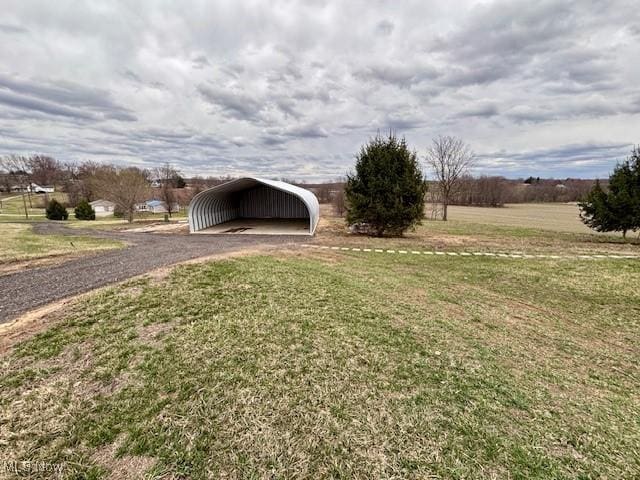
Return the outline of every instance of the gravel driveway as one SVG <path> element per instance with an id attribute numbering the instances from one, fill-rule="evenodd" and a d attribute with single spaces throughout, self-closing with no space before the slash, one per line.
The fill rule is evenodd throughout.
<path id="1" fill-rule="evenodd" d="M 46 223 L 34 223 L 34 231 L 43 234 L 63 234 L 74 235 L 85 234 L 96 237 L 111 238 L 127 242 L 129 247 L 74 259 L 58 265 L 30 269 L 0 277 L 0 323 L 5 323 L 20 314 L 55 301 L 144 273 L 157 268 L 204 256 L 264 246 L 290 245 L 294 243 L 308 241 L 309 237 L 253 235 L 198 235 L 118 232 L 72 229 L 60 224 Z"/>

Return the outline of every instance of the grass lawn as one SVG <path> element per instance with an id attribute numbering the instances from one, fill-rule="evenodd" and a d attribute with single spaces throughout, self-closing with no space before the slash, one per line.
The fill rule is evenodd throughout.
<path id="1" fill-rule="evenodd" d="M 0 199 L 0 222 L 7 221 L 22 221 L 26 220 L 25 215 L 22 194 L 18 193 L 8 195 L 3 195 Z M 31 194 L 31 203 L 26 195 L 25 198 L 29 220 L 44 220 L 45 216 L 44 195 Z M 55 198 L 61 202 L 67 198 L 65 194 L 56 194 L 49 195 L 49 198 Z"/>
<path id="2" fill-rule="evenodd" d="M 483 478 L 634 478 L 640 470 L 640 260 L 567 261 L 407 256 L 306 250 L 177 267 L 166 278 L 148 277 L 101 291 L 49 319 L 49 329 L 0 352 L 0 458 L 63 463 L 65 478 L 141 478 L 147 473 L 155 478 Z"/>
<path id="3" fill-rule="evenodd" d="M 39 259 L 47 257 L 56 257 L 84 252 L 109 249 L 122 247 L 123 243 L 107 239 L 101 239 L 84 236 L 40 235 L 34 233 L 30 225 L 22 223 L 0 223 L 0 274 L 4 266 L 13 262 Z"/>
<path id="4" fill-rule="evenodd" d="M 57 192 L 47 196 L 40 194 L 31 194 L 31 203 L 32 207 L 29 207 L 28 197 L 26 197 L 27 203 L 27 210 L 29 214 L 29 219 L 25 218 L 22 195 L 18 193 L 0 195 L 0 224 L 6 222 L 16 223 L 38 221 L 46 221 L 45 212 L 45 198 L 55 199 L 63 203 L 67 201 L 67 193 Z M 102 217 L 97 217 L 95 221 L 78 221 L 75 219 L 73 209 L 68 208 L 69 216 L 67 225 L 78 228 L 117 229 L 130 227 L 130 225 L 126 220 L 112 216 Z M 155 214 L 144 212 L 136 213 L 134 223 L 161 222 L 164 218 L 164 214 Z M 172 214 L 172 220 L 185 220 L 187 217 L 187 209 L 183 208 L 181 212 L 176 212 Z"/>

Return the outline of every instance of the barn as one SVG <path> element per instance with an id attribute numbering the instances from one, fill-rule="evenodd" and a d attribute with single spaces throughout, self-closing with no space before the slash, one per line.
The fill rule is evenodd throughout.
<path id="1" fill-rule="evenodd" d="M 191 233 L 214 233 L 275 234 L 306 235 L 314 235 L 319 219 L 319 204 L 315 195 L 308 190 L 285 182 L 248 177 L 230 181 L 201 192 L 194 197 L 189 206 L 188 219 Z"/>

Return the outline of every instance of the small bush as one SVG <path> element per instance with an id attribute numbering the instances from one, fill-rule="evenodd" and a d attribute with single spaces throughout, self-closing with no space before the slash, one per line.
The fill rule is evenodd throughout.
<path id="1" fill-rule="evenodd" d="M 46 218 L 50 220 L 68 220 L 68 213 L 65 207 L 61 203 L 54 199 L 52 199 L 48 204 L 46 210 Z"/>
<path id="2" fill-rule="evenodd" d="M 74 210 L 75 218 L 79 220 L 95 220 L 96 214 L 95 216 L 95 211 L 91 205 L 89 204 L 87 200 L 81 200 L 78 204 Z"/>

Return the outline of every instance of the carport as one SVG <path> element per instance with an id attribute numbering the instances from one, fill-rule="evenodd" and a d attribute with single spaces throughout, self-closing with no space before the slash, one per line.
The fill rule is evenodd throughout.
<path id="1" fill-rule="evenodd" d="M 285 182 L 248 177 L 228 182 L 206 190 L 196 195 L 189 205 L 188 221 L 191 233 L 225 234 L 256 234 L 313 235 L 319 219 L 319 203 L 314 194 L 310 191 Z"/>

